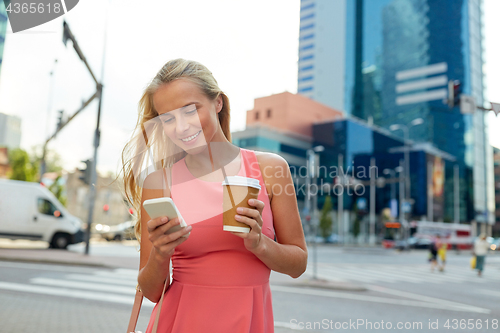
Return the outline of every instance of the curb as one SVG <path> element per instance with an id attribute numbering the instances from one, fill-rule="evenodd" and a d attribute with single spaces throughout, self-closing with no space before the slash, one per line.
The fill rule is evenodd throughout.
<path id="1" fill-rule="evenodd" d="M 369 289 L 363 286 L 350 283 L 341 282 L 337 282 L 321 279 L 305 279 L 300 281 L 294 282 L 271 282 L 271 284 L 286 286 L 297 287 L 306 287 L 311 288 L 332 290 L 353 291 L 368 291 Z"/>
<path id="2" fill-rule="evenodd" d="M 5 257 L 0 257 L 0 261 L 17 262 L 31 263 L 48 264 L 62 265 L 71 266 L 81 266 L 101 268 L 115 268 L 101 263 L 83 262 L 69 261 L 65 261 L 46 259 L 25 258 Z"/>

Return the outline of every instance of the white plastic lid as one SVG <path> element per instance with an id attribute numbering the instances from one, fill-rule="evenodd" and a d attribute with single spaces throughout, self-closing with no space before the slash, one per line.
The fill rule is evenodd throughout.
<path id="1" fill-rule="evenodd" d="M 230 185 L 243 186 L 247 186 L 257 188 L 260 190 L 261 188 L 260 184 L 258 179 L 251 178 L 239 176 L 228 176 L 222 183 L 222 185 Z"/>

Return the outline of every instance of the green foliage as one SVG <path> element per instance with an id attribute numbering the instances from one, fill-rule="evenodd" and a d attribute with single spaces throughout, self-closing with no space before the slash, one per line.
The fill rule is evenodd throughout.
<path id="1" fill-rule="evenodd" d="M 329 194 L 325 199 L 325 200 L 321 213 L 320 222 L 319 227 L 321 232 L 321 236 L 324 238 L 328 238 L 331 234 L 332 221 L 331 214 L 332 206 L 331 197 Z"/>
<path id="2" fill-rule="evenodd" d="M 38 172 L 38 164 L 30 158 L 27 152 L 19 148 L 18 149 L 9 150 L 8 156 L 11 169 L 9 176 L 10 179 L 15 180 L 34 182 L 37 180 Z"/>
<path id="3" fill-rule="evenodd" d="M 65 191 L 64 186 L 60 184 L 61 177 L 62 176 L 58 175 L 53 184 L 48 188 L 60 202 L 64 206 L 66 207 L 67 199 L 64 193 Z"/>
<path id="4" fill-rule="evenodd" d="M 62 161 L 60 155 L 56 152 L 52 150 L 47 150 L 45 159 L 46 163 L 46 172 L 58 172 L 62 171 Z M 36 146 L 31 149 L 31 155 L 33 160 L 36 161 L 37 165 L 40 166 L 42 155 L 43 157 L 43 146 Z"/>

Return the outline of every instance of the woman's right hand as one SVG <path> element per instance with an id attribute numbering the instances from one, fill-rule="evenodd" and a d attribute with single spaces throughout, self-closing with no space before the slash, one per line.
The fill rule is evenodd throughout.
<path id="1" fill-rule="evenodd" d="M 147 228 L 149 235 L 149 239 L 153 246 L 157 259 L 161 261 L 169 260 L 174 253 L 175 247 L 187 240 L 188 236 L 182 237 L 190 232 L 192 228 L 190 225 L 167 235 L 167 231 L 171 228 L 180 224 L 179 218 L 176 218 L 169 220 L 167 216 L 154 219 L 147 221 Z"/>

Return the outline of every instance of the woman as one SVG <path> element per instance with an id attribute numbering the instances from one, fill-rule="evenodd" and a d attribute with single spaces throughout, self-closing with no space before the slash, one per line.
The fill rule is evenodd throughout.
<path id="1" fill-rule="evenodd" d="M 230 111 L 228 98 L 219 88 L 210 71 L 198 62 L 176 59 L 166 63 L 146 89 L 139 104 L 138 136 L 126 145 L 124 152 L 125 187 L 128 198 L 141 213 L 135 228 L 141 243 L 139 283 L 145 297 L 157 303 L 160 299 L 165 281 L 170 284 L 165 294 L 159 317 L 158 332 L 274 332 L 274 324 L 269 283 L 271 269 L 297 279 L 307 267 L 307 251 L 290 170 L 286 160 L 275 154 L 241 149 L 231 143 L 229 127 Z M 235 216 L 236 220 L 246 224 L 251 228 L 249 233 L 222 231 L 222 182 L 226 176 L 244 176 L 258 179 L 261 187 L 257 200 L 249 200 L 250 209 L 244 209 Z M 141 205 L 145 200 L 164 196 L 171 197 L 188 226 L 167 236 L 166 231 L 179 223 L 178 219 L 159 218 L 151 220 Z M 139 171 L 148 159 L 152 159 L 157 170 L 145 177 Z M 154 309 L 146 332 L 151 332 L 158 305 Z M 170 260 L 172 260 L 173 274 L 170 282 Z M 152 151 L 153 158 L 147 154 Z"/>
<path id="2" fill-rule="evenodd" d="M 474 250 L 473 255 L 477 256 L 476 257 L 476 268 L 478 272 L 478 276 L 481 276 L 483 271 L 484 267 L 485 258 L 487 254 L 490 247 L 490 245 L 486 239 L 486 234 L 483 233 L 475 240 L 474 245 Z"/>

